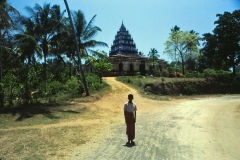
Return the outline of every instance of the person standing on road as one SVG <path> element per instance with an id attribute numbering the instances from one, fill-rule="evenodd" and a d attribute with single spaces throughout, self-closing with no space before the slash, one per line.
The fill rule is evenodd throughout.
<path id="1" fill-rule="evenodd" d="M 132 94 L 129 94 L 128 97 L 128 103 L 127 101 L 124 105 L 124 114 L 126 126 L 126 133 L 128 137 L 128 143 L 127 141 L 126 145 L 135 145 L 135 142 L 133 141 L 135 138 L 135 131 L 136 115 L 137 107 L 135 103 L 134 104 L 132 100 L 134 99 L 134 98 Z"/>

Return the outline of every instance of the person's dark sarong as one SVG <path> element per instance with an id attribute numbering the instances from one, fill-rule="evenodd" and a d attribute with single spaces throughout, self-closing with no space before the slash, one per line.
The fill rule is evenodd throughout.
<path id="1" fill-rule="evenodd" d="M 134 140 L 135 138 L 135 121 L 134 114 L 131 112 L 126 112 L 125 116 L 126 118 L 126 133 L 128 136 L 128 140 Z"/>

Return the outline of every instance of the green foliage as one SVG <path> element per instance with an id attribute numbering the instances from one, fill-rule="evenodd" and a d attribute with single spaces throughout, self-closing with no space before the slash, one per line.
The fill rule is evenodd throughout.
<path id="1" fill-rule="evenodd" d="M 204 76 L 204 74 L 202 73 L 200 73 L 196 71 L 190 71 L 192 72 L 188 72 L 183 76 L 186 78 L 203 78 Z"/>
<path id="2" fill-rule="evenodd" d="M 153 70 L 154 74 L 155 77 L 159 77 L 163 76 L 162 72 L 158 69 L 155 69 Z"/>
<path id="3" fill-rule="evenodd" d="M 108 72 L 112 70 L 112 64 L 110 63 L 106 53 L 102 51 L 103 52 L 96 52 L 97 54 L 97 56 L 91 57 L 90 60 L 91 65 L 92 65 L 97 76 L 98 76 L 101 84 L 102 81 L 102 77 L 105 72 Z"/>
<path id="4" fill-rule="evenodd" d="M 150 63 L 150 66 L 154 67 L 153 68 L 157 65 L 159 64 L 157 62 L 153 62 L 156 60 L 161 56 L 159 55 L 157 50 L 155 48 L 151 48 L 151 49 L 148 55 L 149 56 L 149 60 L 153 61 Z"/>
<path id="5" fill-rule="evenodd" d="M 17 92 L 16 88 L 17 86 L 17 78 L 14 74 L 14 70 L 9 70 L 5 76 L 3 78 L 2 85 L 1 85 L 3 88 L 4 94 L 5 92 L 5 97 L 8 103 L 8 105 L 13 105 L 13 99 L 15 94 L 16 96 Z"/>
<path id="6" fill-rule="evenodd" d="M 107 85 L 105 83 L 101 83 L 99 77 L 95 74 L 91 73 L 87 73 L 89 74 L 86 74 L 86 78 L 88 86 L 90 90 L 99 90 L 105 86 Z"/>
<path id="7" fill-rule="evenodd" d="M 78 71 L 73 63 L 77 64 L 77 60 L 81 61 L 81 59 L 77 59 L 74 47 L 72 47 L 73 41 L 70 26 L 59 5 L 44 4 L 43 6 L 37 4 L 33 7 L 27 6 L 26 9 L 29 15 L 24 17 L 18 18 L 19 14 L 11 5 L 3 1 L 6 10 L 3 10 L 4 16 L 1 24 L 3 35 L 0 34 L 1 44 L 0 50 L 1 58 L 0 62 L 5 67 L 1 70 L 3 77 L 0 82 L 1 88 L 0 87 L 1 93 L 4 93 L 4 102 L 14 106 L 16 98 L 21 103 L 30 103 L 32 100 L 32 93 L 43 99 L 53 96 L 57 96 L 71 93 L 71 98 L 80 95 L 84 91 L 82 82 L 77 80 L 75 77 Z M 90 56 L 95 56 L 92 48 L 100 46 L 105 48 L 107 44 L 103 42 L 94 40 L 94 36 L 102 30 L 93 24 L 96 17 L 96 15 L 87 23 L 84 15 L 80 10 L 76 12 L 73 12 L 74 24 L 75 30 L 76 28 L 78 42 L 81 55 L 85 58 L 89 58 Z M 93 65 L 101 81 L 102 76 L 100 72 L 110 71 L 108 69 L 113 67 L 105 59 L 98 57 Z M 105 83 L 99 85 L 99 79 L 90 82 L 92 89 L 99 89 L 105 86 Z M 19 29 L 18 26 L 25 29 L 14 35 L 14 29 Z M 44 59 L 44 63 L 37 61 L 43 57 Z M 70 59 L 69 61 L 62 57 L 66 57 Z M 84 87 L 86 92 L 88 90 Z"/>
<path id="8" fill-rule="evenodd" d="M 213 31 L 217 41 L 218 42 L 216 47 L 218 51 L 217 52 L 218 56 L 222 58 L 228 65 L 232 67 L 233 71 L 233 74 L 236 75 L 236 68 L 240 63 L 239 58 L 240 54 L 239 50 L 240 32 L 239 27 L 240 29 L 240 10 L 236 10 L 231 13 L 229 12 L 224 12 L 224 14 L 217 14 L 218 20 L 213 23 L 217 25 Z"/>
<path id="9" fill-rule="evenodd" d="M 133 79 L 129 76 L 120 76 L 116 78 L 124 83 L 131 83 L 133 81 L 130 79 Z"/>
<path id="10" fill-rule="evenodd" d="M 217 73 L 216 79 L 219 83 L 224 84 L 232 84 L 234 79 L 233 80 L 233 76 L 232 72 L 228 71 L 218 70 Z"/>
<path id="11" fill-rule="evenodd" d="M 66 82 L 65 86 L 68 92 L 71 93 L 71 97 L 73 98 L 77 97 L 78 94 L 79 96 L 79 85 L 78 81 L 76 77 L 72 76 L 71 79 L 70 79 Z"/>
<path id="12" fill-rule="evenodd" d="M 169 55 L 172 59 L 176 59 L 181 61 L 182 67 L 182 73 L 185 74 L 184 67 L 184 62 L 190 57 L 194 55 L 198 55 L 199 51 L 198 49 L 200 37 L 198 34 L 193 31 L 180 31 L 180 28 L 176 26 L 171 30 L 169 37 L 165 43 L 165 48 L 164 53 Z"/>
<path id="13" fill-rule="evenodd" d="M 162 72 L 162 76 L 165 77 L 169 77 L 169 72 L 167 70 L 163 70 Z"/>
<path id="14" fill-rule="evenodd" d="M 178 67 L 175 67 L 171 65 L 170 65 L 166 68 L 168 69 L 166 69 L 161 72 L 161 76 L 166 77 L 183 77 L 182 73 L 179 71 L 182 70 Z"/>
<path id="15" fill-rule="evenodd" d="M 212 69 L 205 69 L 203 72 L 206 78 L 207 77 L 212 76 L 216 76 L 217 73 L 216 70 Z"/>
<path id="16" fill-rule="evenodd" d="M 234 76 L 233 84 L 239 87 L 240 87 L 240 74 L 238 74 L 235 78 Z"/>
<path id="17" fill-rule="evenodd" d="M 140 78 L 142 78 L 142 76 L 140 72 L 136 72 L 136 76 Z"/>
<path id="18" fill-rule="evenodd" d="M 197 91 L 194 86 L 195 85 L 193 85 L 189 82 L 185 81 L 184 83 L 183 81 L 183 85 L 184 93 L 189 95 L 193 94 Z"/>
<path id="19" fill-rule="evenodd" d="M 217 82 L 222 85 L 232 85 L 234 81 L 234 77 L 232 73 L 233 72 L 228 71 L 218 70 L 216 71 L 212 69 L 205 69 L 203 73 L 204 73 L 204 77 L 207 78 L 211 77 L 212 78 Z"/>
<path id="20" fill-rule="evenodd" d="M 196 72 L 190 73 L 193 75 L 197 75 L 193 77 L 196 77 L 194 78 L 167 78 L 163 77 L 159 78 L 155 78 L 149 77 L 139 78 L 136 76 L 120 76 L 116 79 L 131 86 L 136 88 L 137 90 L 145 92 L 151 92 L 152 94 L 169 95 L 177 95 L 181 94 L 185 95 L 200 94 L 218 94 L 235 93 L 239 93 L 240 89 L 240 75 L 233 77 L 231 72 L 227 71 L 216 71 L 216 75 L 215 77 L 209 77 L 209 79 L 205 78 L 197 78 L 196 76 L 200 76 L 199 75 L 203 76 L 205 74 Z M 204 72 L 215 72 L 214 70 L 207 70 Z"/>

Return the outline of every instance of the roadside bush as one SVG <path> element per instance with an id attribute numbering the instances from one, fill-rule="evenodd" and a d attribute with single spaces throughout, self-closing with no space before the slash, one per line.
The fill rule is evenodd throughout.
<path id="1" fill-rule="evenodd" d="M 183 81 L 183 85 L 184 93 L 190 95 L 195 93 L 196 91 L 196 90 L 193 85 L 189 82 L 185 81 L 184 83 Z"/>
<path id="2" fill-rule="evenodd" d="M 140 72 L 136 72 L 136 76 L 140 78 L 142 78 L 142 76 Z"/>
<path id="3" fill-rule="evenodd" d="M 222 84 L 228 84 L 229 85 L 233 83 L 233 77 L 231 72 L 227 71 L 219 70 L 218 72 L 217 70 L 217 74 L 216 77 L 215 77 L 218 82 Z"/>
<path id="4" fill-rule="evenodd" d="M 3 87 L 3 91 L 5 94 L 5 103 L 7 102 L 10 106 L 14 104 L 13 99 L 15 99 L 15 97 L 14 96 L 18 94 L 17 87 L 17 78 L 13 73 L 14 71 L 13 70 L 9 70 L 5 76 L 4 75 L 1 85 L 2 89 Z"/>
<path id="5" fill-rule="evenodd" d="M 99 90 L 104 87 L 108 85 L 107 84 L 103 82 L 101 84 L 99 77 L 95 74 L 91 73 L 87 73 L 89 74 L 86 74 L 86 78 L 87 84 L 90 90 Z"/>
<path id="6" fill-rule="evenodd" d="M 97 75 L 96 75 L 92 73 L 88 73 L 85 75 L 86 77 L 87 84 L 90 89 L 93 87 L 94 83 L 99 82 L 100 84 L 100 80 Z"/>
<path id="7" fill-rule="evenodd" d="M 209 77 L 216 76 L 216 74 L 217 74 L 215 70 L 211 69 L 206 69 L 202 72 L 204 73 L 204 77 Z"/>
<path id="8" fill-rule="evenodd" d="M 202 73 L 200 73 L 196 71 L 189 71 L 183 76 L 186 78 L 203 78 L 204 76 L 204 74 Z"/>
<path id="9" fill-rule="evenodd" d="M 79 85 L 77 78 L 73 76 L 72 75 L 71 79 L 70 79 L 66 82 L 65 87 L 67 92 L 70 93 L 72 99 L 73 98 L 78 97 L 78 96 L 80 93 L 79 87 L 80 83 Z M 65 94 L 67 94 L 66 91 Z"/>
<path id="10" fill-rule="evenodd" d="M 162 72 L 158 69 L 159 70 L 154 70 L 154 73 L 155 77 L 162 77 L 163 76 Z"/>
<path id="11" fill-rule="evenodd" d="M 207 78 L 211 77 L 215 79 L 219 84 L 224 85 L 231 85 L 233 82 L 233 77 L 231 72 L 230 71 L 226 71 L 220 70 L 216 71 L 211 69 L 207 69 L 205 70 L 204 71 L 204 77 Z"/>
<path id="12" fill-rule="evenodd" d="M 133 77 L 125 76 L 121 76 L 117 77 L 118 80 L 123 82 L 124 83 L 131 83 L 132 82 L 131 79 Z"/>
<path id="13" fill-rule="evenodd" d="M 234 76 L 233 84 L 239 87 L 240 87 L 240 74 L 238 74 L 235 78 Z"/>
<path id="14" fill-rule="evenodd" d="M 162 76 L 165 77 L 169 77 L 169 72 L 167 70 L 163 70 L 162 72 Z"/>
<path id="15" fill-rule="evenodd" d="M 38 98 L 46 99 L 48 101 L 52 101 L 52 102 L 54 101 L 55 103 L 57 96 L 58 98 L 58 95 L 64 94 L 66 90 L 65 85 L 60 82 L 55 80 L 51 82 L 48 82 L 50 81 L 40 83 L 38 86 L 37 93 L 38 91 Z M 50 100 L 53 99 L 55 100 Z"/>

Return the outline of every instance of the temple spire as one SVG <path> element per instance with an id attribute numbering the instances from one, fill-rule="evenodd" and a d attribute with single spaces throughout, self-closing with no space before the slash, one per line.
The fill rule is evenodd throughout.
<path id="1" fill-rule="evenodd" d="M 124 25 L 122 19 L 122 23 L 119 30 L 116 35 L 110 50 L 109 56 L 111 56 L 119 54 L 132 56 L 136 56 L 138 53 L 137 48 L 136 50 L 136 45 L 133 40 L 131 36 Z"/>
<path id="2" fill-rule="evenodd" d="M 126 29 L 123 23 L 123 21 L 122 19 L 122 24 L 120 28 L 120 31 L 126 31 Z"/>

